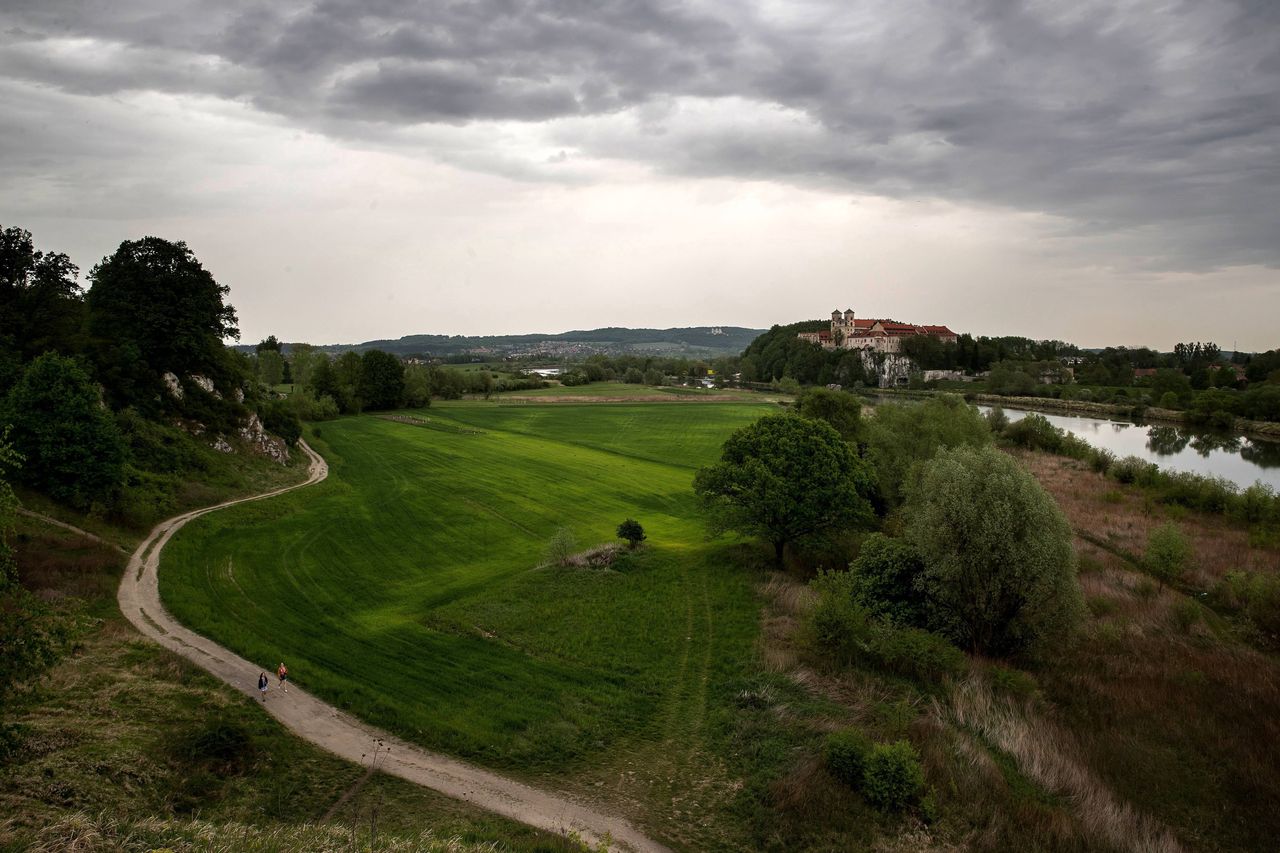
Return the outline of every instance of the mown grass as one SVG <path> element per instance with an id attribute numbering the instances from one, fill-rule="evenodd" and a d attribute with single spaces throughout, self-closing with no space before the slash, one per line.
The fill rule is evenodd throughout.
<path id="1" fill-rule="evenodd" d="M 332 466 L 326 483 L 287 496 L 207 516 L 183 530 L 165 551 L 160 574 L 162 596 L 179 619 L 263 664 L 285 660 L 299 683 L 341 706 L 425 745 L 507 768 L 557 773 L 610 763 L 614 752 L 693 728 L 705 710 L 707 686 L 747 662 L 757 627 L 750 576 L 724 563 L 722 545 L 707 543 L 690 488 L 694 468 L 715 458 L 725 436 L 770 409 L 757 405 L 501 407 L 455 403 L 432 408 L 423 427 L 366 416 L 325 423 L 315 441 Z M 616 525 L 627 516 L 639 519 L 650 537 L 643 551 L 608 570 L 541 568 L 543 547 L 558 527 L 568 526 L 583 548 L 613 539 Z"/>

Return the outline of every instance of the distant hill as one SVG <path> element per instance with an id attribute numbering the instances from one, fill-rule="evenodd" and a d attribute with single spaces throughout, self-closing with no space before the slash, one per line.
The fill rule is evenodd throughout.
<path id="1" fill-rule="evenodd" d="M 541 356 L 552 358 L 570 356 L 638 354 L 707 358 L 739 354 L 765 330 L 726 326 L 658 329 L 634 329 L 618 327 L 570 331 L 557 334 L 533 334 L 486 336 L 410 335 L 394 340 L 374 340 L 356 344 L 317 345 L 318 349 L 328 352 L 361 351 L 376 349 L 403 356 L 411 355 L 445 357 L 469 354 L 506 357 Z M 240 345 L 236 349 L 252 351 L 254 345 Z"/>

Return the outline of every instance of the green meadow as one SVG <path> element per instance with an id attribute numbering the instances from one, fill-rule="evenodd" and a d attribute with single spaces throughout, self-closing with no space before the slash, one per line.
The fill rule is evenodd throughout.
<path id="1" fill-rule="evenodd" d="M 178 619 L 267 667 L 286 660 L 296 682 L 336 704 L 419 743 L 500 767 L 547 773 L 607 765 L 626 750 L 698 738 L 717 686 L 738 678 L 749 662 L 758 630 L 752 578 L 725 558 L 725 542 L 708 541 L 690 487 L 695 468 L 714 459 L 729 432 L 772 410 L 766 403 L 497 405 L 459 402 L 412 414 L 426 423 L 400 423 L 368 415 L 324 423 L 310 438 L 331 465 L 326 482 L 280 497 L 211 514 L 183 528 L 163 553 L 161 595 Z M 644 549 L 606 569 L 546 567 L 543 550 L 558 527 L 571 528 L 581 549 L 614 540 L 614 529 L 626 516 L 641 520 L 650 538 Z"/>

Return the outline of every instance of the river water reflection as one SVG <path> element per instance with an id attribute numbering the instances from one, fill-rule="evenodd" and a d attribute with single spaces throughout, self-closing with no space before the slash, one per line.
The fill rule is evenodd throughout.
<path id="1" fill-rule="evenodd" d="M 1118 457 L 1133 456 L 1155 463 L 1166 469 L 1220 477 L 1244 488 L 1259 480 L 1280 491 L 1280 442 L 1228 434 L 1194 432 L 1178 426 L 1139 424 L 1132 421 L 1037 411 L 1056 426 L 1078 436 L 1095 447 L 1108 449 Z M 1028 411 L 1004 409 L 1010 420 L 1015 421 L 1025 417 Z M 985 413 L 990 406 L 978 406 Z"/>

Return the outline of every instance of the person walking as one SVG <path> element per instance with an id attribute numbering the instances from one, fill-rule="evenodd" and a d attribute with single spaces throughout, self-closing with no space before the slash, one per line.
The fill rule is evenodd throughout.
<path id="1" fill-rule="evenodd" d="M 284 663 L 281 662 L 277 671 L 278 680 L 283 692 L 287 693 L 287 687 L 288 671 Z"/>
<path id="2" fill-rule="evenodd" d="M 266 673 L 263 670 L 260 674 L 258 681 L 258 688 L 263 701 L 265 702 L 269 681 Z"/>

